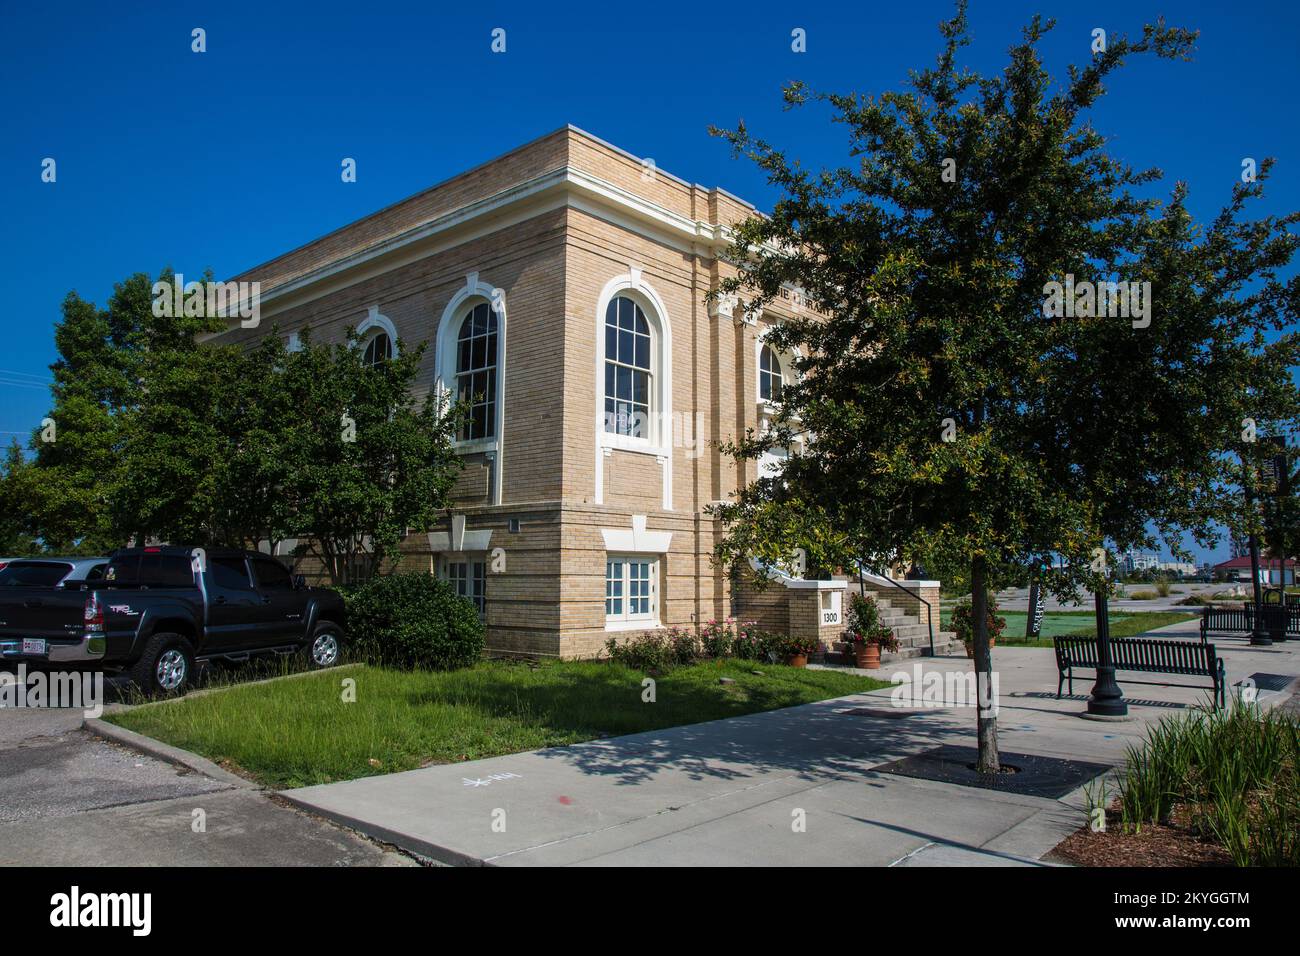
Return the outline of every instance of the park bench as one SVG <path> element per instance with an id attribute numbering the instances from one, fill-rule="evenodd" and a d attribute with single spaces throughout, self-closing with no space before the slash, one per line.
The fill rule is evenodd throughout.
<path id="1" fill-rule="evenodd" d="M 1205 642 L 1179 641 L 1160 638 L 1118 638 L 1109 640 L 1112 661 L 1117 671 L 1170 674 L 1184 676 L 1202 676 L 1211 679 L 1216 707 L 1225 704 L 1225 673 L 1222 659 L 1217 656 L 1215 646 Z M 1062 686 L 1067 680 L 1072 695 L 1074 670 L 1078 668 L 1096 669 L 1098 665 L 1098 644 L 1096 638 L 1058 636 L 1053 638 L 1058 671 L 1058 700 L 1061 695 Z M 1161 682 L 1126 679 L 1125 683 L 1156 684 Z M 1179 684 L 1171 686 L 1194 686 Z"/>
<path id="2" fill-rule="evenodd" d="M 1209 632 L 1251 634 L 1253 629 L 1254 603 L 1247 602 L 1241 607 L 1223 607 L 1207 606 L 1203 610 L 1200 626 L 1201 638 L 1204 642 Z M 1263 609 L 1262 630 L 1276 641 L 1284 641 L 1288 639 L 1300 639 L 1300 606 L 1281 606 L 1274 604 L 1266 604 Z"/>

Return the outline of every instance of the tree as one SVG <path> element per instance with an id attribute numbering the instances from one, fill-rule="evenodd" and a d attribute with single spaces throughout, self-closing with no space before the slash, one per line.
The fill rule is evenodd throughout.
<path id="1" fill-rule="evenodd" d="M 37 547 L 31 532 L 31 518 L 29 508 L 31 497 L 30 466 L 24 458 L 21 447 L 15 439 L 10 444 L 3 460 L 0 464 L 0 556 L 20 556 L 32 553 Z"/>
<path id="2" fill-rule="evenodd" d="M 1289 371 L 1300 359 L 1300 337 L 1293 331 L 1300 302 L 1300 278 L 1281 279 L 1300 248 L 1300 237 L 1290 232 L 1300 215 L 1248 217 L 1248 204 L 1261 198 L 1274 161 L 1262 162 L 1258 179 L 1235 185 L 1229 202 L 1207 227 L 1198 226 L 1186 208 L 1187 187 L 1176 184 L 1167 205 L 1136 220 L 1125 271 L 1156 289 L 1159 312 L 1149 325 L 1135 330 L 1107 320 L 1082 319 L 1073 324 L 1062 371 L 1051 379 L 1052 397 L 1043 405 L 1055 418 L 1057 444 L 1070 452 L 1050 459 L 1064 480 L 1077 479 L 1094 507 L 1097 526 L 1118 551 L 1157 547 L 1157 534 L 1176 556 L 1189 557 L 1179 546 L 1184 531 L 1205 548 L 1217 542 L 1220 526 L 1243 527 L 1242 470 L 1267 443 L 1254 441 L 1256 427 L 1293 427 L 1300 412 L 1300 399 Z"/>
<path id="3" fill-rule="evenodd" d="M 126 400 L 132 380 L 113 330 L 112 309 L 101 310 L 71 291 L 62 304 L 62 318 L 55 328 L 55 343 L 60 356 L 51 367 L 53 407 L 47 417 L 52 424 L 36 429 L 31 442 L 34 469 L 40 480 L 28 483 L 26 501 L 38 537 L 47 551 L 97 553 L 122 543 L 110 526 L 105 480 L 112 474 L 117 459 L 115 415 Z"/>
<path id="4" fill-rule="evenodd" d="M 1264 449 L 1269 458 L 1267 472 L 1271 480 L 1261 483 L 1265 486 L 1261 504 L 1262 542 L 1271 558 L 1283 559 L 1300 557 L 1300 474 L 1295 459 L 1295 448 L 1287 445 L 1280 435 L 1272 445 Z"/>
<path id="5" fill-rule="evenodd" d="M 32 439 L 35 471 L 27 493 L 37 535 L 47 551 L 99 553 L 170 525 L 158 512 L 161 498 L 183 499 L 192 489 L 163 475 L 157 484 L 149 484 L 153 469 L 162 468 L 163 458 L 134 455 L 137 446 L 128 440 L 147 433 L 135 425 L 155 372 L 181 364 L 186 356 L 200 359 L 195 335 L 216 328 L 205 316 L 155 316 L 153 282 L 146 273 L 138 273 L 117 284 L 104 310 L 70 292 L 54 335 L 59 357 L 51 367 L 53 408 Z M 180 407 L 201 415 L 201 401 L 178 395 Z M 184 457 L 189 449 L 182 441 L 172 443 L 176 454 Z M 165 269 L 159 279 L 169 283 L 174 275 Z M 166 438 L 166 429 L 159 426 L 155 437 Z"/>
<path id="6" fill-rule="evenodd" d="M 275 441 L 285 469 L 282 487 L 289 522 L 295 534 L 306 539 L 303 548 L 321 561 L 335 586 L 368 579 L 396 555 L 398 543 L 410 529 L 427 529 L 446 507 L 461 462 L 453 447 L 460 408 L 440 409 L 431 394 L 419 401 L 411 390 L 426 346 L 407 347 L 398 341 L 398 356 L 370 367 L 361 362 L 356 333 L 349 329 L 345 343 L 315 345 L 305 330 L 299 351 L 286 352 L 277 340 L 265 343 L 260 358 L 283 370 L 277 379 L 288 408 Z"/>
<path id="7" fill-rule="evenodd" d="M 797 351 L 799 380 L 787 386 L 775 425 L 765 436 L 747 435 L 729 449 L 744 458 L 803 439 L 803 452 L 787 459 L 781 474 L 759 479 L 714 511 L 726 525 L 715 556 L 733 566 L 749 555 L 778 562 L 796 545 L 807 549 L 810 564 L 847 565 L 858 555 L 926 556 L 969 566 L 975 628 L 974 666 L 985 689 L 992 674 L 985 611 L 990 578 L 1017 575 L 1024 566 L 1052 566 L 1043 584 L 1062 597 L 1084 583 L 1103 586 L 1091 563 L 1105 540 L 1141 538 L 1152 515 L 1167 529 L 1205 514 L 1219 468 L 1202 462 L 1224 454 L 1224 425 L 1242 407 L 1232 398 L 1203 426 L 1190 424 L 1191 409 L 1253 388 L 1275 388 L 1274 365 L 1290 345 L 1259 359 L 1265 347 L 1253 333 L 1222 362 L 1217 354 L 1264 319 L 1279 296 L 1239 309 L 1233 303 L 1239 288 L 1221 245 L 1234 231 L 1229 222 L 1208 250 L 1181 242 L 1187 219 L 1134 192 L 1159 178 L 1158 170 L 1136 171 L 1114 158 L 1087 118 L 1108 77 L 1134 55 L 1187 59 L 1195 34 L 1160 23 L 1144 27 L 1141 39 L 1116 38 L 1054 93 L 1037 46 L 1052 24 L 1034 17 L 1000 75 L 985 77 L 958 66 L 958 53 L 968 41 L 964 2 L 941 28 L 945 46 L 933 67 L 913 74 L 910 90 L 877 95 L 813 93 L 797 82 L 784 93 L 791 108 L 823 103 L 848 131 L 850 164 L 813 172 L 744 128 L 716 132 L 759 166 L 782 194 L 770 217 L 755 217 L 737 228 L 731 256 L 740 269 L 718 292 L 745 294 L 751 308 L 795 286 L 815 309 L 770 333 L 777 348 Z M 1205 325 L 1183 353 L 1196 372 L 1184 378 L 1172 341 L 1132 343 L 1171 313 L 1140 284 L 1156 274 L 1177 288 L 1177 303 L 1196 300 L 1206 265 L 1223 257 L 1225 282 L 1183 328 Z M 1133 416 L 1131 428 L 1160 431 L 1151 469 L 1121 466 L 1116 455 L 1141 456 L 1146 431 L 1105 431 L 1144 378 L 1174 377 L 1178 411 L 1164 419 L 1162 402 Z M 1125 281 L 1124 315 L 1087 316 L 1098 283 Z M 982 708 L 977 720 L 981 772 L 999 770 L 995 717 Z M 1175 487 L 1155 487 L 1125 507 L 1125 495 L 1170 478 Z M 1192 505 L 1180 504 L 1181 482 L 1195 483 Z M 1063 290 L 1090 290 L 1061 310 Z M 1232 307 L 1228 327 L 1215 323 L 1219 307 Z M 1105 363 L 1118 355 L 1127 359 L 1118 372 Z"/>
<path id="8" fill-rule="evenodd" d="M 304 549 L 318 555 L 335 584 L 371 575 L 390 559 L 407 528 L 427 528 L 445 505 L 460 462 L 451 447 L 458 409 L 437 410 L 432 399 L 418 403 L 411 394 L 424 346 L 403 350 L 400 357 L 375 367 L 363 366 L 354 333 L 343 344 L 315 346 L 304 332 L 302 351 L 289 352 L 275 330 L 253 349 L 203 342 L 202 336 L 225 325 L 202 314 L 156 315 L 151 278 L 141 272 L 118 284 L 105 310 L 69 294 L 56 335 L 60 356 L 54 370 L 54 441 L 35 440 L 31 465 L 9 464 L 1 493 L 9 500 L 19 494 L 33 517 L 30 528 L 47 549 L 94 551 L 152 539 L 199 545 L 228 545 L 271 549 L 289 536 L 305 539 Z M 170 284 L 174 275 L 166 269 L 159 280 Z"/>

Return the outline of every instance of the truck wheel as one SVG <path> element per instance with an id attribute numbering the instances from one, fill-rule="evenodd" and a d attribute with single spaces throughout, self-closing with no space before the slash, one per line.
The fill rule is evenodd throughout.
<path id="1" fill-rule="evenodd" d="M 342 632 L 336 625 L 325 623 L 318 627 L 305 650 L 308 663 L 314 668 L 325 668 L 333 666 L 338 663 L 341 650 Z"/>
<path id="2" fill-rule="evenodd" d="M 184 693 L 190 680 L 194 666 L 193 650 L 190 644 L 183 636 L 172 633 L 155 634 L 149 641 L 139 659 L 130 670 L 131 679 L 146 696 L 175 696 Z"/>

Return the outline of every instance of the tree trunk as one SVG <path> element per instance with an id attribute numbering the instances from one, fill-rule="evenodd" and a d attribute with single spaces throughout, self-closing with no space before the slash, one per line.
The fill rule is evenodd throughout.
<path id="1" fill-rule="evenodd" d="M 977 688 L 977 723 L 978 757 L 977 770 L 981 773 L 997 773 L 1000 769 L 996 722 L 992 697 L 992 671 L 988 629 L 988 601 L 986 564 L 983 557 L 976 557 L 972 563 L 972 612 L 974 632 L 974 664 Z"/>

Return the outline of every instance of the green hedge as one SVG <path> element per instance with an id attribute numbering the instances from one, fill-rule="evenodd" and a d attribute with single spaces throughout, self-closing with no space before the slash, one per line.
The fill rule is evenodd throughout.
<path id="1" fill-rule="evenodd" d="M 407 668 L 452 669 L 471 665 L 481 658 L 484 647 L 484 628 L 473 602 L 457 596 L 449 584 L 426 573 L 408 572 L 380 576 L 345 593 L 349 642 L 356 653 L 370 662 Z"/>

